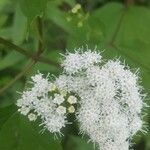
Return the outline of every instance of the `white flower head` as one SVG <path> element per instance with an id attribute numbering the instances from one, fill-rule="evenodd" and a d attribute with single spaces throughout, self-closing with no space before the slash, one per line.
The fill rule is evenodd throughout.
<path id="1" fill-rule="evenodd" d="M 83 70 L 83 69 L 87 69 L 89 67 L 93 65 L 101 62 L 101 57 L 100 53 L 99 53 L 95 51 L 94 52 L 90 50 L 88 50 L 84 52 L 82 52 L 84 51 L 80 49 L 77 51 L 74 52 L 76 53 L 69 53 L 65 55 L 65 58 L 62 64 L 63 67 L 66 72 L 66 73 L 73 74 L 74 74 Z"/>
<path id="2" fill-rule="evenodd" d="M 21 114 L 26 115 L 29 113 L 30 109 L 29 107 L 22 107 L 19 109 L 18 110 Z"/>
<path id="3" fill-rule="evenodd" d="M 55 84 L 54 83 L 50 83 L 49 86 L 49 91 L 51 92 L 56 90 L 57 88 Z"/>
<path id="4" fill-rule="evenodd" d="M 55 90 L 55 86 L 52 82 L 48 80 L 48 77 L 44 78 L 42 74 L 40 73 L 32 77 L 31 77 L 33 81 L 32 84 L 34 85 L 28 90 L 23 92 L 21 97 L 17 102 L 17 106 L 19 107 L 18 111 L 22 114 L 24 115 L 28 115 L 29 120 L 31 121 L 35 121 L 37 118 L 38 115 L 40 117 L 42 121 L 42 125 L 48 130 L 53 133 L 61 133 L 61 129 L 64 127 L 67 122 L 66 117 L 66 112 L 64 107 L 63 110 L 61 106 L 57 107 L 56 104 L 59 105 L 62 103 L 63 103 L 64 99 L 61 95 L 56 93 L 54 94 L 54 98 L 51 96 L 49 96 L 49 92 L 54 92 Z M 61 116 L 60 114 L 61 112 Z"/>
<path id="5" fill-rule="evenodd" d="M 109 149 L 114 150 L 118 150 L 122 149 L 127 150 L 129 149 L 129 142 L 132 137 L 137 131 L 142 129 L 142 121 L 140 116 L 141 112 L 144 105 L 143 101 L 143 97 L 141 93 L 141 88 L 138 83 L 138 78 L 137 74 L 130 71 L 129 67 L 122 63 L 118 60 L 109 60 L 108 62 L 101 64 L 102 60 L 101 55 L 98 53 L 89 50 L 85 52 L 81 51 L 73 53 L 69 53 L 65 56 L 65 60 L 62 64 L 66 78 L 66 86 L 69 90 L 69 91 L 74 93 L 80 97 L 80 107 L 76 113 L 77 118 L 80 124 L 80 129 L 82 133 L 89 135 L 91 141 L 99 144 L 102 150 L 107 150 Z M 72 103 L 70 99 L 68 98 L 69 103 Z"/>
<path id="6" fill-rule="evenodd" d="M 67 52 L 62 63 L 63 71 L 61 75 L 51 82 L 49 81 L 48 77 L 44 78 L 42 74 L 40 73 L 32 77 L 32 81 L 33 87 L 22 94 L 21 98 L 17 101 L 17 105 L 21 114 L 28 115 L 28 118 L 32 121 L 36 120 L 37 115 L 42 119 L 42 125 L 52 133 L 61 133 L 61 129 L 67 124 L 67 113 L 74 113 L 80 125 L 80 132 L 88 135 L 91 141 L 99 146 L 101 150 L 128 150 L 132 138 L 138 131 L 142 131 L 143 126 L 142 115 L 141 117 L 142 110 L 145 105 L 143 101 L 145 96 L 142 92 L 143 88 L 139 84 L 139 78 L 137 74 L 132 72 L 129 67 L 117 60 L 109 60 L 104 62 L 100 53 L 97 51 L 79 49 L 72 53 Z M 73 105 L 77 105 L 77 108 Z"/>

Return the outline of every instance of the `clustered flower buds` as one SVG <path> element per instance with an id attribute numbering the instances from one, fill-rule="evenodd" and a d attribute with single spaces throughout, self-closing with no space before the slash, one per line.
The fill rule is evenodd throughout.
<path id="1" fill-rule="evenodd" d="M 104 62 L 100 53 L 96 51 L 87 50 L 85 52 L 80 49 L 72 53 L 67 53 L 62 63 L 63 73 L 53 81 L 49 81 L 47 76 L 45 79 L 41 73 L 40 73 L 32 77 L 32 82 L 33 87 L 23 92 L 22 97 L 17 102 L 18 107 L 21 114 L 27 115 L 30 121 L 35 121 L 39 115 L 42 120 L 42 125 L 52 133 L 61 133 L 61 129 L 68 123 L 67 118 L 67 113 L 75 113 L 80 126 L 80 130 L 82 134 L 87 134 L 92 142 L 97 144 L 101 150 L 128 150 L 130 146 L 129 142 L 138 131 L 143 131 L 142 110 L 146 105 L 143 101 L 146 95 L 142 93 L 143 89 L 138 82 L 138 72 L 134 73 L 130 71 L 129 67 L 117 60 L 109 60 Z"/>

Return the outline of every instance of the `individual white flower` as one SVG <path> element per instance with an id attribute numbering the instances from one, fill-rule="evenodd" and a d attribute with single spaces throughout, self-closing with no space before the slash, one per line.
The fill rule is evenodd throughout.
<path id="1" fill-rule="evenodd" d="M 56 110 L 57 113 L 60 114 L 65 114 L 66 112 L 66 107 L 62 106 L 59 106 Z"/>
<path id="2" fill-rule="evenodd" d="M 50 92 L 55 91 L 57 87 L 56 86 L 54 83 L 50 83 L 49 86 L 49 90 Z"/>
<path id="3" fill-rule="evenodd" d="M 31 112 L 28 116 L 29 120 L 31 121 L 35 121 L 37 119 L 37 115 L 36 115 L 32 113 Z"/>
<path id="4" fill-rule="evenodd" d="M 33 85 L 32 90 L 33 91 L 36 93 L 38 93 L 38 96 L 40 96 L 47 93 L 49 91 L 50 87 L 50 81 L 49 83 L 48 78 L 44 78 L 42 74 L 40 73 L 38 74 L 34 75 L 36 76 L 31 77 L 34 83 L 33 82 L 34 87 Z"/>
<path id="5" fill-rule="evenodd" d="M 74 106 L 70 106 L 68 109 L 69 114 L 70 113 L 74 113 L 75 111 L 75 110 Z"/>
<path id="6" fill-rule="evenodd" d="M 67 91 L 65 90 L 60 90 L 60 94 L 64 97 L 67 95 Z"/>
<path id="7" fill-rule="evenodd" d="M 20 107 L 23 105 L 23 100 L 22 99 L 18 99 L 16 104 L 19 108 Z"/>
<path id="8" fill-rule="evenodd" d="M 91 66 L 95 64 L 102 62 L 101 61 L 102 56 L 100 55 L 101 54 L 96 51 L 93 51 L 89 50 L 84 52 L 83 51 L 82 57 L 85 70 L 86 69 Z"/>
<path id="9" fill-rule="evenodd" d="M 26 115 L 29 113 L 30 109 L 29 107 L 22 107 L 18 110 L 21 114 Z"/>
<path id="10" fill-rule="evenodd" d="M 63 66 L 65 71 L 68 73 L 73 74 L 81 70 L 83 65 L 82 60 L 82 56 L 77 52 L 73 53 L 68 53 L 70 54 L 65 56 L 65 60 L 63 61 L 62 66 Z"/>
<path id="11" fill-rule="evenodd" d="M 63 90 L 68 91 L 69 91 L 68 87 L 68 83 L 69 77 L 65 75 L 60 75 L 57 79 L 56 77 L 55 84 L 58 88 L 60 91 L 65 91 Z M 70 78 L 70 80 L 71 80 L 71 79 Z"/>
<path id="12" fill-rule="evenodd" d="M 32 106 L 32 104 L 35 100 L 36 101 L 37 96 L 36 96 L 35 92 L 33 92 L 29 90 L 30 91 L 24 91 L 22 94 L 21 99 L 18 100 L 22 103 L 22 106 Z M 17 103 L 18 103 L 18 102 L 17 101 Z"/>
<path id="13" fill-rule="evenodd" d="M 67 102 L 71 104 L 73 104 L 77 103 L 77 98 L 74 96 L 72 95 L 68 97 Z"/>
<path id="14" fill-rule="evenodd" d="M 39 73 L 37 74 L 36 75 L 31 77 L 31 79 L 34 81 L 32 82 L 38 83 L 43 80 L 43 74 Z"/>
<path id="15" fill-rule="evenodd" d="M 82 6 L 80 5 L 82 4 L 76 4 L 71 10 L 72 13 L 75 14 L 80 10 Z"/>
<path id="16" fill-rule="evenodd" d="M 64 126 L 65 128 L 66 122 L 67 124 L 66 117 L 65 115 L 52 114 L 48 116 L 47 117 L 44 121 L 43 119 L 43 122 L 44 128 L 48 130 L 52 133 L 62 133 L 60 131 Z"/>
<path id="17" fill-rule="evenodd" d="M 54 98 L 53 101 L 54 103 L 59 105 L 65 101 L 63 100 L 65 100 L 63 96 L 59 94 L 54 94 Z"/>

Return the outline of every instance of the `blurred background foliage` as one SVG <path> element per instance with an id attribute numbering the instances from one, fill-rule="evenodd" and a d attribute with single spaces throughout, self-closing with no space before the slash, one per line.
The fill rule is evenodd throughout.
<path id="1" fill-rule="evenodd" d="M 149 104 L 150 74 L 150 0 L 67 0 L 0 0 L 0 150 L 85 150 L 94 150 L 94 146 L 90 143 L 87 143 L 87 137 L 82 138 L 78 134 L 78 125 L 72 125 L 63 130 L 64 137 L 57 139 L 46 131 L 42 134 L 40 133 L 41 129 L 38 125 L 38 121 L 34 123 L 29 122 L 26 118 L 17 113 L 15 103 L 19 95 L 15 91 L 21 91 L 25 88 L 27 79 L 39 70 L 44 73 L 49 72 L 57 76 L 60 72 L 60 68 L 59 64 L 60 60 L 60 53 L 65 53 L 66 50 L 71 51 L 75 48 L 88 45 L 92 50 L 97 46 L 98 51 L 103 51 L 103 55 L 105 59 L 119 57 L 129 65 L 133 70 L 136 68 L 140 68 L 141 73 L 140 75 L 142 80 L 141 84 L 145 87 L 145 91 L 149 94 L 146 99 Z M 150 150 L 150 131 L 144 135 L 139 133 L 140 136 L 135 136 L 132 142 L 135 143 L 132 147 L 136 150 Z M 147 111 L 149 115 L 144 120 L 148 123 L 147 128 L 150 129 L 150 111 Z M 68 116 L 72 119 L 73 119 L 73 116 Z"/>

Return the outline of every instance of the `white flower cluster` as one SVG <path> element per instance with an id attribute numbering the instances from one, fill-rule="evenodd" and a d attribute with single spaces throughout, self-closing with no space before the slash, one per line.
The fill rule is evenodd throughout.
<path id="1" fill-rule="evenodd" d="M 41 116 L 42 121 L 41 125 L 42 125 L 51 132 L 53 133 L 57 133 L 61 134 L 61 128 L 64 127 L 67 122 L 66 117 L 66 113 L 67 111 L 65 106 L 63 106 L 64 100 L 65 102 L 65 96 L 67 95 L 63 95 L 60 93 L 61 92 L 56 90 L 56 86 L 46 78 L 45 79 L 41 73 L 38 74 L 32 77 L 32 81 L 33 87 L 22 93 L 22 97 L 17 101 L 17 106 L 19 107 L 18 111 L 22 114 L 24 115 L 28 115 L 28 117 L 30 121 L 35 121 L 39 115 L 40 118 Z M 75 99 L 75 98 L 73 95 L 72 97 Z"/>
<path id="2" fill-rule="evenodd" d="M 65 59 L 63 60 L 62 65 L 64 71 L 53 83 L 48 81 L 48 78 L 44 79 L 41 74 L 35 75 L 32 79 L 34 83 L 32 84 L 34 85 L 32 89 L 23 93 L 22 97 L 17 104 L 20 108 L 19 110 L 22 114 L 27 115 L 30 120 L 35 120 L 37 116 L 41 116 L 44 126 L 51 132 L 59 132 L 60 134 L 60 129 L 65 126 L 67 122 L 66 117 L 66 108 L 62 105 L 65 101 L 69 103 L 68 112 L 70 113 L 76 113 L 77 120 L 80 124 L 80 129 L 82 134 L 87 134 L 92 142 L 98 144 L 101 150 L 128 150 L 130 146 L 129 142 L 134 134 L 138 131 L 142 131 L 143 124 L 141 112 L 143 107 L 145 106 L 143 100 L 145 96 L 142 92 L 142 87 L 138 83 L 138 77 L 137 73 L 132 73 L 127 66 L 123 64 L 118 60 L 110 60 L 107 62 L 102 61 L 102 56 L 96 51 L 88 50 L 84 52 L 80 51 L 76 51 L 75 53 L 69 53 L 65 55 Z M 76 112 L 74 106 L 72 106 L 78 102 L 80 106 Z M 59 92 L 54 92 L 53 95 L 49 96 L 49 91 L 56 91 L 57 88 Z"/>

